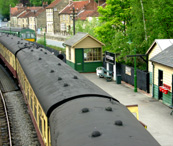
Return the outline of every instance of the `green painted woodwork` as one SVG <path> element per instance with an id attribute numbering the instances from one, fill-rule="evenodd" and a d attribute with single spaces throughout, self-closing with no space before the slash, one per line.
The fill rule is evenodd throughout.
<path id="1" fill-rule="evenodd" d="M 75 67 L 76 71 L 81 72 L 83 72 L 84 68 L 84 64 L 83 59 L 84 61 L 83 54 L 83 49 L 75 49 Z"/>
<path id="2" fill-rule="evenodd" d="M 101 66 L 104 64 L 101 62 L 88 62 L 84 63 L 84 72 L 96 72 L 96 68 Z"/>
<path id="3" fill-rule="evenodd" d="M 96 72 L 96 68 L 101 66 L 104 64 L 101 62 L 86 62 L 88 63 L 84 63 L 84 68 L 83 72 Z M 74 69 L 75 69 L 75 64 L 72 62 L 68 60 L 66 60 L 66 62 L 68 65 Z"/>
<path id="4" fill-rule="evenodd" d="M 149 75 L 150 79 L 150 84 L 152 84 L 153 83 L 152 72 L 149 73 L 150 77 Z"/>
<path id="5" fill-rule="evenodd" d="M 172 93 L 170 92 L 167 93 L 169 94 L 164 94 L 163 92 L 163 98 L 162 96 L 163 102 L 163 103 L 167 105 L 171 105 L 172 103 Z M 159 89 L 157 85 L 154 85 L 154 98 L 157 99 L 158 99 L 158 91 Z"/>
<path id="6" fill-rule="evenodd" d="M 169 94 L 163 94 L 163 103 L 169 105 L 169 106 L 172 105 L 172 93 L 170 92 L 167 93 Z"/>
<path id="7" fill-rule="evenodd" d="M 154 84 L 154 91 L 153 89 L 154 94 L 154 98 L 157 99 L 158 99 L 158 86 Z"/>
<path id="8" fill-rule="evenodd" d="M 66 60 L 66 62 L 68 65 L 74 69 L 75 69 L 75 64 L 72 62 L 68 60 Z"/>

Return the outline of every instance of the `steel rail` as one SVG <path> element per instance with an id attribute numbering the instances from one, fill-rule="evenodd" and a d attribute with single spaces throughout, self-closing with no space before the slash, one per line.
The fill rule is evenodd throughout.
<path id="1" fill-rule="evenodd" d="M 7 124 L 8 128 L 9 140 L 10 146 L 12 146 L 12 141 L 10 127 L 9 120 L 7 112 L 7 110 L 4 98 L 0 89 L 0 95 L 3 103 L 6 116 Z"/>

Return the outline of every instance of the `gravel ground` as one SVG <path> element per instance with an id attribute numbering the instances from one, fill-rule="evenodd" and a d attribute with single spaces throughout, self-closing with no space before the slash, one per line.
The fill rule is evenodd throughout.
<path id="1" fill-rule="evenodd" d="M 11 129 L 12 133 L 12 137 L 13 145 L 20 146 L 37 146 L 41 145 L 39 143 L 35 129 L 32 123 L 32 121 L 29 115 L 28 110 L 22 95 L 20 91 L 12 91 L 14 92 L 9 92 L 4 94 L 8 110 L 11 125 L 12 125 Z"/>

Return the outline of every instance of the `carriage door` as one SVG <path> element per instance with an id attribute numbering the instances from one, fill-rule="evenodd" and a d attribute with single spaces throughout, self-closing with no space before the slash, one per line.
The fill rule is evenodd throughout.
<path id="1" fill-rule="evenodd" d="M 162 70 L 158 70 L 158 89 L 160 85 L 161 87 L 163 84 L 163 71 Z M 162 100 L 163 94 L 160 90 L 158 90 L 159 94 L 158 95 L 158 99 L 161 100 Z"/>
<path id="2" fill-rule="evenodd" d="M 83 49 L 75 49 L 75 67 L 76 71 L 81 72 L 83 72 L 84 68 L 83 70 L 84 66 L 84 64 L 83 61 L 84 63 L 83 57 L 84 59 L 83 54 Z"/>

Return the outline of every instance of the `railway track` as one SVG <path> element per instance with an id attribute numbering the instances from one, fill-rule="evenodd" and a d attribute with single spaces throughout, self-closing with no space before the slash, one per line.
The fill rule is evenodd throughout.
<path id="1" fill-rule="evenodd" d="M 7 110 L 6 104 L 3 96 L 1 90 L 0 91 L 0 145 L 3 146 L 12 146 L 11 133 L 9 120 Z"/>
<path id="2" fill-rule="evenodd" d="M 17 146 L 39 146 L 40 144 L 38 140 L 36 132 L 28 112 L 27 106 L 21 92 L 8 72 L 0 65 L 0 96 L 4 96 L 4 99 L 0 101 L 0 146 L 12 146 L 10 145 Z M 6 105 L 6 112 L 8 112 L 8 123 L 7 125 L 6 122 L 6 115 L 4 111 L 3 104 L 2 106 L 3 102 L 4 101 Z M 8 131 L 12 132 L 10 133 L 12 134 L 8 134 Z M 8 124 L 9 125 L 10 128 L 8 128 Z"/>

